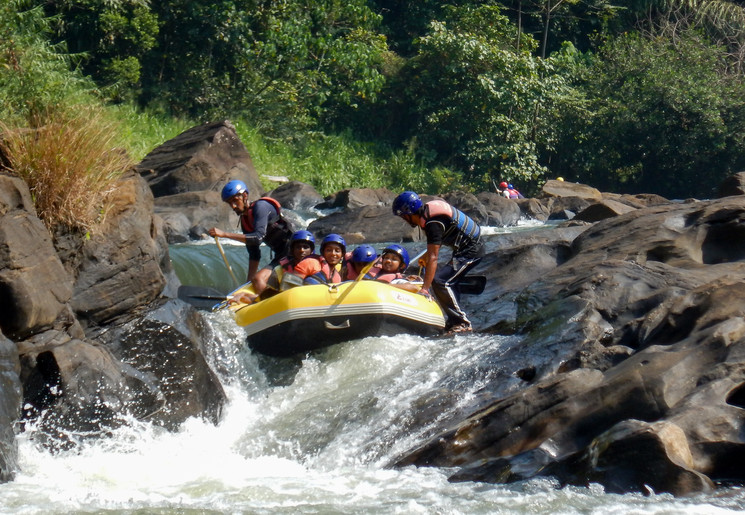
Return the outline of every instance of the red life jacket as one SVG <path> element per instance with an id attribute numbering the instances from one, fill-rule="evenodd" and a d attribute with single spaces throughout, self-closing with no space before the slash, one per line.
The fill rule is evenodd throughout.
<path id="1" fill-rule="evenodd" d="M 273 205 L 277 213 L 277 215 L 281 217 L 281 205 L 276 199 L 269 197 L 261 197 L 249 205 L 249 209 L 241 215 L 240 219 L 242 228 L 245 233 L 251 233 L 255 231 L 254 224 L 254 214 L 253 210 L 257 201 L 266 201 Z"/>
<path id="2" fill-rule="evenodd" d="M 378 281 L 389 283 L 396 279 L 402 279 L 404 276 L 400 273 L 381 273 L 374 278 Z"/>

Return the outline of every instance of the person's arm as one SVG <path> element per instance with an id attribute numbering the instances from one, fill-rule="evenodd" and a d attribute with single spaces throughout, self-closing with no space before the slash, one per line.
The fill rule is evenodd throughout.
<path id="1" fill-rule="evenodd" d="M 426 267 L 422 287 L 419 293 L 429 295 L 429 290 L 434 280 L 436 274 L 440 248 L 442 244 L 445 230 L 445 225 L 443 221 L 435 219 L 427 221 L 424 228 L 427 239 L 427 248 L 423 258 L 426 263 Z"/>
<path id="2" fill-rule="evenodd" d="M 213 237 L 226 238 L 248 244 L 260 245 L 266 233 L 269 218 L 275 211 L 273 206 L 267 202 L 263 201 L 258 201 L 248 208 L 253 210 L 254 222 L 253 220 L 254 231 L 250 233 L 232 233 L 226 232 L 214 227 L 208 230 L 209 235 Z"/>
<path id="3" fill-rule="evenodd" d="M 208 230 L 208 234 L 213 237 L 224 238 L 230 239 L 244 243 L 246 242 L 246 236 L 243 234 L 233 233 L 229 233 L 221 230 L 216 227 L 213 227 Z"/>
<path id="4" fill-rule="evenodd" d="M 436 273 L 439 254 L 440 246 L 439 244 L 434 244 L 428 243 L 425 257 L 427 264 L 422 287 L 419 292 L 424 294 L 428 294 Z"/>

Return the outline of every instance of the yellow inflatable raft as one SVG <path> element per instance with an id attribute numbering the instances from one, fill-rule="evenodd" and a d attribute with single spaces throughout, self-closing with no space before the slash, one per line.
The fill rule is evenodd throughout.
<path id="1" fill-rule="evenodd" d="M 230 308 L 238 325 L 245 327 L 248 334 L 248 343 L 253 350 L 271 356 L 287 356 L 328 346 L 345 341 L 370 336 L 393 335 L 403 333 L 422 335 L 438 334 L 445 326 L 443 312 L 436 302 L 418 294 L 409 292 L 382 282 L 365 280 L 356 282 L 351 281 L 335 285 L 310 285 L 295 287 L 254 304 L 232 304 Z M 252 291 L 249 283 L 231 294 Z"/>

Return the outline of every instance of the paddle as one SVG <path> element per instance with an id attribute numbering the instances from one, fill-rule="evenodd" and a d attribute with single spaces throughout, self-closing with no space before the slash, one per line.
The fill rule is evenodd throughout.
<path id="1" fill-rule="evenodd" d="M 484 292 L 486 281 L 486 277 L 482 275 L 473 275 L 462 278 L 459 282 L 459 290 L 461 294 L 472 295 L 478 295 Z M 419 268 L 417 275 L 421 275 L 423 267 L 418 264 L 419 259 L 426 254 L 427 249 L 425 249 L 409 260 L 410 261 L 409 265 L 404 272 L 405 275 L 410 274 L 414 274 L 414 267 L 419 266 Z"/>
<path id="2" fill-rule="evenodd" d="M 219 243 L 219 239 L 216 235 L 214 238 L 217 246 L 225 264 L 234 282 L 235 286 L 237 286 L 240 284 L 235 275 L 225 253 L 220 242 Z"/>
<path id="3" fill-rule="evenodd" d="M 199 309 L 210 310 L 218 303 L 227 299 L 226 295 L 216 289 L 208 287 L 181 285 L 178 289 L 178 298 L 194 306 Z"/>
<path id="4" fill-rule="evenodd" d="M 461 294 L 480 295 L 484 291 L 487 279 L 486 276 L 480 275 L 465 276 L 458 284 L 459 289 Z"/>

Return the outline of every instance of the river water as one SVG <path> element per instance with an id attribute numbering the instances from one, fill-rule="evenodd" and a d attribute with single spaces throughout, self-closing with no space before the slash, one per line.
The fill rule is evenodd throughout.
<path id="1" fill-rule="evenodd" d="M 344 343 L 302 359 L 275 360 L 254 355 L 244 347 L 244 335 L 225 311 L 205 315 L 216 336 L 208 345 L 210 358 L 230 399 L 218 426 L 194 418 L 173 434 L 137 420 L 108 437 L 69 451 L 52 454 L 34 442 L 33 428 L 19 435 L 20 469 L 15 480 L 0 486 L 0 512 L 24 514 L 49 513 L 135 513 L 139 514 L 256 513 L 366 514 L 393 513 L 459 514 L 502 513 L 554 514 L 598 513 L 733 513 L 745 511 L 745 493 L 739 488 L 722 488 L 714 494 L 675 499 L 668 495 L 607 495 L 600 486 L 560 488 L 554 480 L 540 479 L 505 485 L 447 482 L 448 470 L 429 468 L 390 469 L 388 463 L 426 438 L 437 420 L 423 421 L 416 418 L 436 390 L 446 388 L 457 394 L 441 415 L 445 417 L 473 399 L 481 385 L 499 372 L 499 356 L 519 343 L 518 338 L 473 335 L 442 339 L 426 339 L 410 336 L 372 338 Z M 213 243 L 172 247 L 172 260 L 183 282 L 229 289 L 232 281 Z M 236 274 L 245 274 L 246 251 L 239 245 L 224 245 Z"/>

